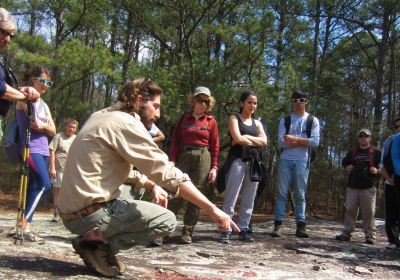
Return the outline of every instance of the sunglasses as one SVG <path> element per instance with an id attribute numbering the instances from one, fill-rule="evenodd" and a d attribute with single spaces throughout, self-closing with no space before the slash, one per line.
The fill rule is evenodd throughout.
<path id="1" fill-rule="evenodd" d="M 300 98 L 298 99 L 292 99 L 293 103 L 299 103 L 297 102 L 303 103 L 307 101 L 308 100 L 304 98 Z"/>
<path id="2" fill-rule="evenodd" d="M 10 38 L 13 38 L 14 36 L 14 34 L 11 34 L 11 33 L 7 31 L 2 28 L 0 28 L 0 34 L 2 34 L 6 36 L 10 36 Z"/>
<path id="3" fill-rule="evenodd" d="M 400 125 L 395 125 L 391 128 L 395 129 L 399 129 L 400 127 Z"/>
<path id="4" fill-rule="evenodd" d="M 51 87 L 53 85 L 53 81 L 44 79 L 39 77 L 37 77 L 33 79 L 37 80 L 40 84 L 45 85 L 48 87 Z"/>
<path id="5" fill-rule="evenodd" d="M 357 137 L 362 138 L 367 138 L 371 136 L 365 134 L 361 134 Z"/>
<path id="6" fill-rule="evenodd" d="M 196 98 L 196 102 L 200 104 L 204 104 L 208 106 L 210 104 L 210 100 L 208 99 L 206 99 Z"/>

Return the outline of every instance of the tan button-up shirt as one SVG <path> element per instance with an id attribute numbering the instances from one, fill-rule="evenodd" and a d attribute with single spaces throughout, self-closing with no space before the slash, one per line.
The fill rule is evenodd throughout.
<path id="1" fill-rule="evenodd" d="M 188 176 L 175 167 L 173 163 L 168 161 L 168 156 L 158 148 L 137 116 L 133 116 L 119 110 L 120 102 L 110 107 L 92 114 L 80 131 L 70 148 L 61 185 L 59 208 L 63 214 L 72 213 L 95 203 L 110 201 L 120 196 L 120 185 L 128 178 L 133 166 L 157 184 L 162 186 L 175 193 L 179 184 L 190 179 Z M 144 182 L 147 178 L 143 176 L 137 179 Z"/>

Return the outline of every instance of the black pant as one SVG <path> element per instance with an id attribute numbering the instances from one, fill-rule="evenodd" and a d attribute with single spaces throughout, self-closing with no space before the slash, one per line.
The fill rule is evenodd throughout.
<path id="1" fill-rule="evenodd" d="M 389 243 L 393 243 L 400 247 L 399 233 L 400 219 L 400 177 L 395 176 L 395 185 L 393 186 L 385 183 L 385 209 L 386 215 L 385 224 L 385 228 Z"/>

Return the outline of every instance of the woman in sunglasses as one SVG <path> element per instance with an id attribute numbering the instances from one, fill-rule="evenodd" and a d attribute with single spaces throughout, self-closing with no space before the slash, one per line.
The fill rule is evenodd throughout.
<path id="1" fill-rule="evenodd" d="M 31 127 L 30 152 L 28 161 L 29 167 L 29 175 L 25 216 L 26 221 L 23 224 L 23 229 L 25 240 L 34 242 L 40 240 L 31 230 L 32 217 L 36 207 L 43 193 L 51 188 L 51 182 L 48 170 L 49 164 L 49 146 L 48 137 L 53 137 L 56 133 L 55 126 L 48 106 L 41 98 L 52 84 L 50 72 L 46 69 L 41 67 L 35 67 L 32 69 L 28 69 L 24 76 L 24 81 L 29 84 L 39 92 L 40 96 L 32 105 L 32 114 L 30 122 Z M 27 108 L 27 103 L 22 102 L 18 102 L 16 108 L 16 114 L 20 138 L 20 150 L 22 155 L 24 142 L 26 126 Z"/>
<path id="2" fill-rule="evenodd" d="M 227 173 L 218 176 L 225 176 L 225 187 L 224 201 L 222 210 L 232 217 L 234 213 L 234 209 L 240 193 L 241 195 L 239 214 L 237 224 L 241 231 L 238 239 L 245 242 L 253 242 L 254 240 L 250 226 L 250 222 L 253 210 L 255 197 L 257 192 L 258 182 L 251 177 L 252 163 L 261 161 L 261 147 L 267 146 L 267 139 L 262 125 L 260 121 L 255 119 L 254 116 L 258 103 L 258 98 L 255 92 L 249 90 L 242 93 L 240 97 L 240 109 L 238 114 L 234 114 L 229 117 L 228 130 L 231 140 L 231 146 L 227 160 L 222 171 Z M 219 242 L 223 244 L 228 244 L 231 233 L 231 230 L 225 232 L 221 232 Z"/>
<path id="3" fill-rule="evenodd" d="M 171 161 L 176 163 L 178 168 L 189 175 L 194 185 L 202 191 L 207 197 L 207 192 L 211 189 L 206 186 L 215 182 L 218 166 L 219 144 L 219 139 L 217 123 L 214 117 L 209 114 L 215 103 L 210 91 L 207 87 L 197 87 L 192 95 L 188 96 L 188 102 L 192 111 L 183 114 L 177 122 L 172 139 L 169 156 Z M 199 212 L 199 208 L 193 204 L 188 203 L 185 211 L 184 220 L 184 226 L 182 230 L 181 243 L 189 245 L 192 241 L 192 236 L 194 228 L 197 223 Z M 169 209 L 176 214 L 182 207 L 185 201 L 179 197 L 169 202 Z"/>

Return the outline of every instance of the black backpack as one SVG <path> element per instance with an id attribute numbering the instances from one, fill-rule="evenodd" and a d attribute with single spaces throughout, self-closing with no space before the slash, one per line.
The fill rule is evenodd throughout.
<path id="1" fill-rule="evenodd" d="M 383 159 L 383 164 L 385 169 L 390 176 L 392 176 L 394 173 L 394 168 L 392 160 L 391 151 L 393 140 L 393 136 L 389 145 L 388 150 L 386 154 Z"/>
<path id="2" fill-rule="evenodd" d="M 307 118 L 306 129 L 307 138 L 311 138 L 311 134 L 314 117 L 313 115 L 309 114 Z M 286 116 L 284 120 L 285 130 L 286 128 L 286 134 L 288 134 L 290 130 L 291 120 L 291 116 L 289 115 L 290 116 Z M 316 147 L 309 147 L 309 149 L 310 155 L 309 153 L 310 158 L 310 162 L 312 162 L 315 160 L 316 156 Z"/>

